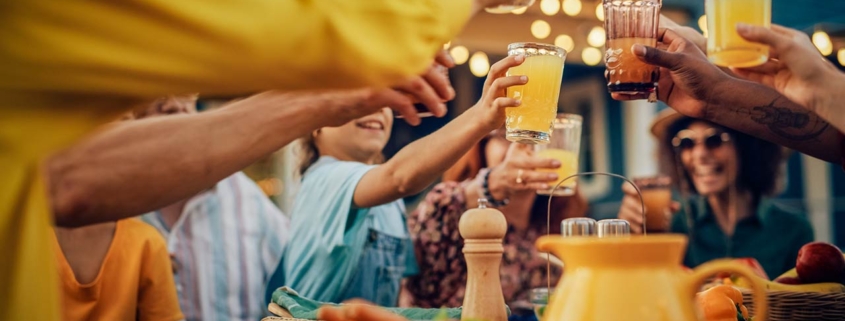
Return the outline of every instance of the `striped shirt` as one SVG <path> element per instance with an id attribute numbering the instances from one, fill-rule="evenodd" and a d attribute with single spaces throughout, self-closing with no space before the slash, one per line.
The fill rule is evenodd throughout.
<path id="1" fill-rule="evenodd" d="M 217 183 L 215 187 L 192 198 L 186 203 L 181 215 L 171 229 L 166 226 L 159 212 L 147 213 L 141 219 L 160 231 L 166 239 L 173 266 L 175 281 L 181 308 L 187 320 L 258 320 L 266 314 L 266 304 L 264 298 L 266 284 L 279 263 L 288 239 L 289 220 L 264 194 L 252 180 L 242 173 L 237 173 Z"/>

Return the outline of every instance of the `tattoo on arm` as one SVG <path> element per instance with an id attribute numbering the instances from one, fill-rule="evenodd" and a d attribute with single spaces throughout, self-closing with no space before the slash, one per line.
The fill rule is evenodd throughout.
<path id="1" fill-rule="evenodd" d="M 751 120 L 759 124 L 764 125 L 773 133 L 786 139 L 797 141 L 803 141 L 814 140 L 823 134 L 831 125 L 810 111 L 796 111 L 789 108 L 776 106 L 776 102 L 781 98 L 779 97 L 767 105 L 748 108 L 742 107 L 734 109 L 736 114 L 745 116 L 749 116 Z"/>

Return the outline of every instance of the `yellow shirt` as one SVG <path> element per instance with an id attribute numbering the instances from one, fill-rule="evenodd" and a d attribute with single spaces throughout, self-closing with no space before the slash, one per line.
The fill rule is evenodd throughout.
<path id="1" fill-rule="evenodd" d="M 59 264 L 59 275 L 61 280 L 62 321 L 84 320 L 143 320 L 158 321 L 179 320 L 183 319 L 174 283 L 169 254 L 164 240 L 154 228 L 136 219 L 125 219 L 117 222 L 113 238 L 95 281 L 88 284 L 79 284 L 62 251 L 56 251 Z"/>
<path id="2" fill-rule="evenodd" d="M 424 70 L 439 47 L 458 33 L 469 16 L 471 0 L 304 0 L 182 1 L 160 0 L 132 1 L 74 1 L 30 0 L 22 1 L 0 1 L 0 247 L 5 252 L 0 264 L 0 320 L 44 319 L 53 320 L 60 318 L 53 256 L 45 254 L 55 250 L 47 237 L 52 219 L 38 163 L 48 154 L 70 143 L 98 125 L 110 120 L 138 102 L 167 94 L 195 92 L 218 95 L 240 94 L 270 89 L 331 88 L 389 84 Z"/>

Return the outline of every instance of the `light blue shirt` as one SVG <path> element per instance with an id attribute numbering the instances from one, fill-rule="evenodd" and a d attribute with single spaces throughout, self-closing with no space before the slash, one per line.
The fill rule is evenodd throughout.
<path id="1" fill-rule="evenodd" d="M 401 200 L 369 208 L 353 208 L 353 197 L 356 186 L 362 177 L 375 166 L 357 162 L 339 161 L 335 158 L 324 156 L 319 159 L 305 174 L 291 214 L 291 238 L 283 260 L 285 279 L 288 285 L 305 297 L 324 302 L 338 302 L 344 299 L 342 295 L 354 275 L 371 229 L 397 238 L 410 239 L 405 220 L 405 209 Z M 417 270 L 412 247 L 409 246 L 406 275 L 415 274 Z"/>

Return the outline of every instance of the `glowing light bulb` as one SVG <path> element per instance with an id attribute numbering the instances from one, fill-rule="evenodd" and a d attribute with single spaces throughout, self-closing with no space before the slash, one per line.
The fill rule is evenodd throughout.
<path id="1" fill-rule="evenodd" d="M 484 52 L 479 51 L 473 54 L 469 61 L 470 70 L 472 74 L 478 77 L 485 77 L 489 71 L 490 67 L 488 57 Z"/>
<path id="2" fill-rule="evenodd" d="M 558 35 L 555 39 L 555 45 L 562 48 L 568 52 L 568 53 L 573 51 L 574 49 L 574 40 L 569 35 L 563 34 L 562 35 Z"/>
<path id="3" fill-rule="evenodd" d="M 845 49 L 840 49 L 837 54 L 838 62 L 839 62 L 841 66 L 845 66 Z"/>
<path id="4" fill-rule="evenodd" d="M 463 64 L 468 60 L 469 56 L 469 52 L 467 48 L 463 46 L 456 46 L 451 48 L 450 53 L 450 54 L 457 65 L 459 65 Z"/>
<path id="5" fill-rule="evenodd" d="M 600 50 L 596 48 L 592 47 L 586 47 L 582 52 L 582 59 L 584 63 L 590 66 L 594 66 L 601 62 L 602 58 L 602 54 Z"/>
<path id="6" fill-rule="evenodd" d="M 604 21 L 605 19 L 605 15 L 604 7 L 602 2 L 599 2 L 596 8 L 596 13 L 595 11 L 596 16 L 599 21 Z"/>
<path id="7" fill-rule="evenodd" d="M 578 15 L 581 11 L 582 7 L 582 4 L 580 0 L 564 0 L 563 3 L 562 8 L 564 13 L 570 16 L 574 16 Z"/>
<path id="8" fill-rule="evenodd" d="M 587 41 L 590 46 L 596 47 L 600 47 L 605 45 L 606 38 L 606 34 L 604 28 L 600 26 L 596 26 L 590 31 L 587 37 Z"/>
<path id="9" fill-rule="evenodd" d="M 531 26 L 531 31 L 532 35 L 538 39 L 545 39 L 550 35 L 551 31 L 551 27 L 549 23 L 543 20 L 535 20 Z"/>
<path id="10" fill-rule="evenodd" d="M 816 31 L 812 36 L 812 41 L 814 44 L 824 56 L 830 55 L 833 50 L 833 46 L 831 40 L 829 36 L 826 32 L 822 31 Z"/>
<path id="11" fill-rule="evenodd" d="M 560 10 L 560 6 L 561 6 L 560 0 L 541 0 L 540 4 L 540 8 L 543 13 L 549 16 L 554 16 Z"/>

